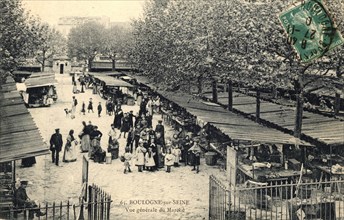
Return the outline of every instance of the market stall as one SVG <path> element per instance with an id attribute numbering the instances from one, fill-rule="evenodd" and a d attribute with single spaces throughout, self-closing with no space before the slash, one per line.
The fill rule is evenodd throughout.
<path id="1" fill-rule="evenodd" d="M 49 154 L 49 147 L 44 143 L 39 131 L 30 114 L 25 106 L 13 80 L 9 76 L 5 83 L 0 86 L 0 113 L 1 111 L 0 123 L 1 127 L 0 132 L 0 195 L 0 210 L 5 211 L 13 206 L 13 194 L 16 181 L 15 163 L 16 161 L 22 159 L 22 166 L 23 164 L 23 160 L 30 158 L 34 158 L 36 156 Z M 0 213 L 0 218 L 9 219 L 9 217 L 3 214 L 7 213 Z"/>
<path id="2" fill-rule="evenodd" d="M 49 106 L 54 103 L 57 99 L 57 93 L 55 85 L 57 84 L 57 82 L 54 74 L 47 74 L 44 73 L 40 74 L 33 74 L 26 80 L 25 81 L 25 86 L 22 92 L 22 94 L 25 104 L 31 107 Z"/>
<path id="3" fill-rule="evenodd" d="M 112 97 L 110 98 L 116 99 L 121 102 L 126 104 L 130 103 L 130 105 L 133 101 L 133 96 L 129 95 L 129 91 L 128 89 L 133 87 L 134 86 L 120 79 L 117 79 L 107 75 L 92 74 L 93 79 L 94 78 L 98 88 L 98 92 L 101 97 L 106 99 Z"/>

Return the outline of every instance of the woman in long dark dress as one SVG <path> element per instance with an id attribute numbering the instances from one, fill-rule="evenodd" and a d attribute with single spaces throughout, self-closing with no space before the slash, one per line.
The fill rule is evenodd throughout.
<path id="1" fill-rule="evenodd" d="M 123 131 L 124 135 L 124 139 L 126 137 L 126 133 L 129 132 L 131 125 L 130 119 L 127 112 L 126 114 L 125 112 L 125 114 L 122 120 L 122 124 L 121 126 L 119 138 L 121 137 Z"/>
<path id="2" fill-rule="evenodd" d="M 117 107 L 115 114 L 114 123 L 113 123 L 115 127 L 115 128 L 120 129 L 121 127 L 122 120 L 123 116 L 123 112 L 121 108 L 122 107 Z"/>

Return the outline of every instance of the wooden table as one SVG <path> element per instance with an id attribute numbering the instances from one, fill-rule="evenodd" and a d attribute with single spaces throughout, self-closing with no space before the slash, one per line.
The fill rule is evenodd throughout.
<path id="1" fill-rule="evenodd" d="M 288 178 L 292 178 L 300 176 L 300 171 L 297 171 L 288 169 L 286 170 L 283 168 L 272 170 L 273 169 L 257 170 L 259 169 L 253 170 L 253 169 L 252 165 L 245 164 L 241 162 L 238 162 L 238 169 L 250 178 L 257 181 L 259 176 L 265 176 L 267 180 L 268 181 L 287 180 Z M 306 173 L 306 171 L 304 168 L 303 173 L 304 174 L 309 174 L 309 172 Z M 275 174 L 276 176 L 277 177 L 272 177 L 268 175 Z"/>

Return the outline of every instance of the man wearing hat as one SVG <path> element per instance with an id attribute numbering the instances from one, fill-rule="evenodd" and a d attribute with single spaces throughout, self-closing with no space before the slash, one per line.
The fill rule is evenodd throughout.
<path id="1" fill-rule="evenodd" d="M 59 160 L 59 152 L 61 151 L 63 143 L 62 135 L 59 132 L 59 128 L 57 128 L 56 130 L 55 128 L 55 133 L 51 136 L 50 143 L 50 149 L 52 152 L 52 160 L 53 164 L 55 161 L 56 166 L 58 166 Z"/>
<path id="2" fill-rule="evenodd" d="M 34 201 L 30 200 L 30 199 L 27 195 L 26 190 L 27 184 L 28 186 L 28 181 L 20 181 L 21 185 L 19 187 L 15 192 L 15 204 L 19 209 L 23 208 L 27 208 L 30 209 L 29 212 L 29 218 L 34 218 L 34 214 L 35 212 L 37 217 L 44 216 L 46 213 L 41 212 L 40 210 Z"/>
<path id="3" fill-rule="evenodd" d="M 129 115 L 128 113 L 130 124 L 130 126 L 133 127 L 134 125 L 134 119 L 135 117 L 133 113 L 133 110 L 130 110 Z"/>

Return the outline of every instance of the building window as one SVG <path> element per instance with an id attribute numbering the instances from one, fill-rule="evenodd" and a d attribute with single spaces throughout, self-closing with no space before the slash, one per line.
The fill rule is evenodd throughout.
<path id="1" fill-rule="evenodd" d="M 66 61 L 65 65 L 66 67 L 68 63 Z"/>
<path id="2" fill-rule="evenodd" d="M 58 66 L 59 64 L 57 61 L 56 65 Z"/>

